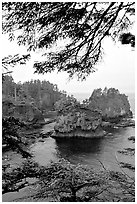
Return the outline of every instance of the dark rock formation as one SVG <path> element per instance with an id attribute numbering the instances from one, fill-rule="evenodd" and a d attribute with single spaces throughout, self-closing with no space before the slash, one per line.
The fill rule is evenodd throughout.
<path id="1" fill-rule="evenodd" d="M 66 137 L 70 138 L 72 137 L 76 137 L 81 138 L 79 137 L 84 138 L 95 138 L 102 137 L 106 135 L 107 135 L 106 131 L 102 129 L 98 129 L 95 131 L 89 130 L 91 131 L 85 131 L 80 129 L 76 129 L 72 131 L 67 133 L 68 132 L 63 133 L 58 131 L 54 131 L 51 136 L 52 137 L 56 138 L 57 137 Z"/>
<path id="2" fill-rule="evenodd" d="M 135 127 L 135 121 L 129 118 L 124 119 L 124 118 L 117 124 L 115 125 L 118 127 Z"/>
<path id="3" fill-rule="evenodd" d="M 18 118 L 21 120 L 19 121 L 30 122 L 34 124 L 37 123 L 43 123 L 44 125 L 44 118 L 40 110 L 33 105 L 34 104 L 28 103 L 14 103 L 9 100 L 4 100 L 2 106 L 3 116 L 12 116 L 16 118 Z"/>
<path id="4" fill-rule="evenodd" d="M 128 117 L 132 117 L 132 113 L 130 109 L 130 105 L 128 99 L 128 97 L 124 94 L 120 94 L 118 90 L 117 89 L 111 88 L 109 89 L 105 88 L 104 90 L 100 89 L 98 89 L 94 90 L 90 98 L 89 97 L 89 102 L 88 107 L 92 110 L 96 110 L 94 109 L 101 111 L 102 117 L 102 118 L 104 121 L 115 122 L 115 123 L 120 121 L 123 118 Z"/>
<path id="5" fill-rule="evenodd" d="M 73 107 L 73 111 L 68 113 L 64 115 L 59 116 L 57 119 L 56 124 L 54 128 L 55 132 L 51 135 L 54 137 L 86 137 L 90 138 L 103 136 L 107 133 L 101 128 L 102 119 L 101 114 L 97 111 L 93 111 L 88 109 L 88 108 L 76 105 L 74 109 L 74 105 Z"/>
<path id="6" fill-rule="evenodd" d="M 135 142 L 135 136 L 131 136 L 127 139 L 133 141 L 134 144 Z"/>
<path id="7" fill-rule="evenodd" d="M 105 88 L 104 90 L 100 89 L 94 90 L 89 100 L 84 101 L 83 104 L 78 103 L 74 98 L 69 97 L 65 99 L 60 100 L 57 104 L 58 116 L 54 129 L 55 130 L 52 135 L 54 137 L 86 137 L 90 138 L 99 137 L 106 135 L 109 130 L 113 128 L 116 129 L 120 127 L 134 126 L 136 124 L 128 117 L 132 118 L 132 113 L 130 109 L 130 105 L 127 96 L 124 94 L 120 94 L 118 90 L 111 88 L 109 89 Z"/>
<path id="8" fill-rule="evenodd" d="M 2 103 L 2 112 L 3 116 L 13 116 L 14 112 L 15 105 L 14 104 L 11 100 L 7 99 L 8 100 L 3 100 Z"/>

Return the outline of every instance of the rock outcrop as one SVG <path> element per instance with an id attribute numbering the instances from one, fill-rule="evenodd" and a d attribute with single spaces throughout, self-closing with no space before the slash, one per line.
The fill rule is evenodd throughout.
<path id="1" fill-rule="evenodd" d="M 128 97 L 124 94 L 120 94 L 118 90 L 113 88 L 107 89 L 108 88 L 103 89 L 105 90 L 99 89 L 94 90 L 90 98 L 89 97 L 89 102 L 88 107 L 92 110 L 96 110 L 94 109 L 101 111 L 102 117 L 104 121 L 117 122 L 123 118 L 125 118 L 132 117 L 132 113 L 130 109 L 130 105 L 128 99 Z"/>
<path id="2" fill-rule="evenodd" d="M 16 118 L 19 118 L 20 120 L 21 121 L 35 123 L 43 123 L 41 122 L 45 123 L 44 118 L 40 110 L 33 105 L 34 104 L 28 103 L 14 103 L 9 100 L 4 100 L 2 106 L 3 116 L 12 116 Z"/>
<path id="3" fill-rule="evenodd" d="M 52 136 L 55 137 L 86 137 L 90 138 L 99 137 L 106 135 L 108 129 L 124 127 L 130 126 L 134 126 L 136 124 L 131 121 L 132 113 L 130 109 L 130 105 L 127 96 L 124 94 L 120 94 L 118 90 L 111 88 L 109 89 L 105 88 L 104 90 L 100 89 L 94 90 L 90 98 L 81 104 L 79 103 L 73 98 L 68 97 L 58 101 L 57 105 L 58 115 Z"/>
<path id="4" fill-rule="evenodd" d="M 102 119 L 101 114 L 97 111 L 93 111 L 85 107 L 83 107 L 80 105 L 76 104 L 76 106 L 73 105 L 72 111 L 63 115 L 60 115 L 57 119 L 56 124 L 54 128 L 55 132 L 51 135 L 54 137 L 86 137 L 90 138 L 103 136 L 107 133 L 101 128 Z"/>

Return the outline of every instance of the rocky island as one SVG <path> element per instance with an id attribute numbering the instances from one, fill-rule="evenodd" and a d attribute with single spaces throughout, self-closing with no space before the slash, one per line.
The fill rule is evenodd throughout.
<path id="1" fill-rule="evenodd" d="M 56 103 L 56 110 L 58 111 L 58 115 L 52 136 L 53 137 L 84 137 L 89 138 L 102 137 L 108 134 L 108 128 L 116 128 L 121 127 L 134 126 L 135 122 L 131 119 L 132 117 L 132 113 L 130 109 L 130 105 L 128 99 L 128 98 L 125 94 L 121 94 L 117 89 L 111 88 L 109 89 L 105 88 L 104 90 L 100 89 L 94 90 L 90 98 L 86 100 L 81 104 L 73 97 L 63 98 Z"/>

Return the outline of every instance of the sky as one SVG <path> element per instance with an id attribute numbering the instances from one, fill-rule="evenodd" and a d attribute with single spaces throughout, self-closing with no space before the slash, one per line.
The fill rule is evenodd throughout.
<path id="1" fill-rule="evenodd" d="M 54 84 L 57 84 L 59 89 L 67 91 L 67 93 L 72 94 L 79 99 L 79 93 L 81 93 L 87 97 L 89 97 L 94 89 L 99 88 L 105 89 L 105 87 L 110 88 L 110 87 L 117 88 L 122 93 L 135 93 L 135 53 L 134 49 L 129 45 L 123 45 L 119 42 L 115 43 L 109 38 L 104 41 L 103 45 L 104 49 L 104 53 L 103 60 L 95 66 L 97 70 L 95 73 L 91 73 L 87 78 L 85 82 L 77 81 L 77 78 L 69 80 L 68 74 L 63 72 L 59 73 L 55 72 L 47 74 L 42 75 L 34 74 L 33 62 L 41 59 L 41 53 L 32 53 L 32 57 L 30 61 L 28 61 L 26 65 L 21 65 L 23 66 L 18 65 L 14 67 L 12 75 L 15 82 L 19 82 L 19 81 L 23 82 L 28 81 L 32 79 L 36 79 L 45 80 L 50 82 Z M 17 53 L 24 54 L 26 53 L 26 48 L 22 46 L 18 46 L 15 42 L 9 42 L 7 36 L 3 36 L 2 43 L 2 58 L 10 54 L 12 55 Z"/>

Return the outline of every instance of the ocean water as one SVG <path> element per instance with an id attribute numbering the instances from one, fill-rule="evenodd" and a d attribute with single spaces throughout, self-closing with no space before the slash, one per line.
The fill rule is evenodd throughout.
<path id="1" fill-rule="evenodd" d="M 55 161 L 60 158 L 64 158 L 75 164 L 79 163 L 83 164 L 90 165 L 94 168 L 100 168 L 100 161 L 108 168 L 112 170 L 120 170 L 118 163 L 116 158 L 123 162 L 128 162 L 132 164 L 134 164 L 134 156 L 128 156 L 122 155 L 118 153 L 118 150 L 122 150 L 129 147 L 133 149 L 134 145 L 130 140 L 129 142 L 128 137 L 136 135 L 135 134 L 135 128 L 133 127 L 128 127 L 126 128 L 121 128 L 114 130 L 110 131 L 111 135 L 103 138 L 95 139 L 73 139 L 75 138 L 70 139 L 66 139 L 60 138 L 56 139 L 50 138 L 45 139 L 45 142 L 43 143 L 38 142 L 37 144 L 34 144 L 31 150 L 35 156 L 35 160 L 41 164 L 41 165 L 45 165 L 51 161 Z M 134 116 L 135 114 L 135 101 L 134 94 L 129 94 L 129 101 L 131 105 L 131 109 L 133 113 Z M 79 94 L 79 98 L 77 95 L 77 99 L 81 99 L 85 98 L 86 94 Z M 42 130 L 46 129 L 46 125 Z M 134 172 L 127 172 L 132 174 Z"/>
<path id="2" fill-rule="evenodd" d="M 119 166 L 116 161 L 116 157 L 118 157 L 121 161 L 134 163 L 134 156 L 132 157 L 127 156 L 119 154 L 117 150 L 122 150 L 129 147 L 133 149 L 134 145 L 130 140 L 129 142 L 128 137 L 133 136 L 135 136 L 135 128 L 133 127 L 129 127 L 125 128 L 122 128 L 110 130 L 111 136 L 107 136 L 103 138 L 95 139 L 81 139 L 77 138 L 67 139 L 60 138 L 56 139 L 50 138 L 46 138 L 44 142 L 43 143 L 39 142 L 33 145 L 31 149 L 33 153 L 35 156 L 35 160 L 41 164 L 41 165 L 45 165 L 51 161 L 55 161 L 60 158 L 64 158 L 69 160 L 71 162 L 77 164 L 77 163 L 86 164 L 90 165 L 95 168 L 98 168 L 100 165 L 98 160 L 99 160 L 108 166 L 109 169 L 118 170 Z M 129 97 L 129 101 L 131 105 L 131 109 L 133 113 L 134 116 L 135 114 L 135 99 L 134 94 L 129 94 L 128 97 Z M 82 100 L 88 94 L 78 94 L 77 99 Z M 47 126 L 43 127 L 43 131 L 47 128 L 45 127 Z"/>
<path id="3" fill-rule="evenodd" d="M 125 128 L 121 128 L 116 130 L 111 131 L 112 135 L 111 136 L 107 136 L 103 138 L 93 139 L 88 139 L 84 138 L 82 139 L 74 138 L 70 139 L 62 138 L 55 139 L 51 138 L 46 138 L 44 143 L 39 142 L 33 145 L 31 149 L 32 153 L 34 154 L 35 160 L 36 161 L 41 165 L 46 165 L 52 161 L 56 161 L 60 158 L 64 158 L 70 161 L 71 163 L 76 164 L 81 163 L 79 164 L 89 165 L 94 168 L 100 169 L 101 167 L 99 160 L 100 161 L 110 170 L 120 170 L 117 160 L 117 158 L 119 162 L 126 162 L 130 163 L 134 165 L 135 160 L 134 156 L 129 156 L 118 153 L 118 150 L 122 150 L 125 148 L 134 148 L 134 144 L 133 142 L 128 140 L 128 137 L 136 135 L 135 134 L 135 129 L 133 127 L 129 127 Z M 128 171 L 130 170 L 126 170 L 129 174 L 133 175 L 135 173 Z"/>

